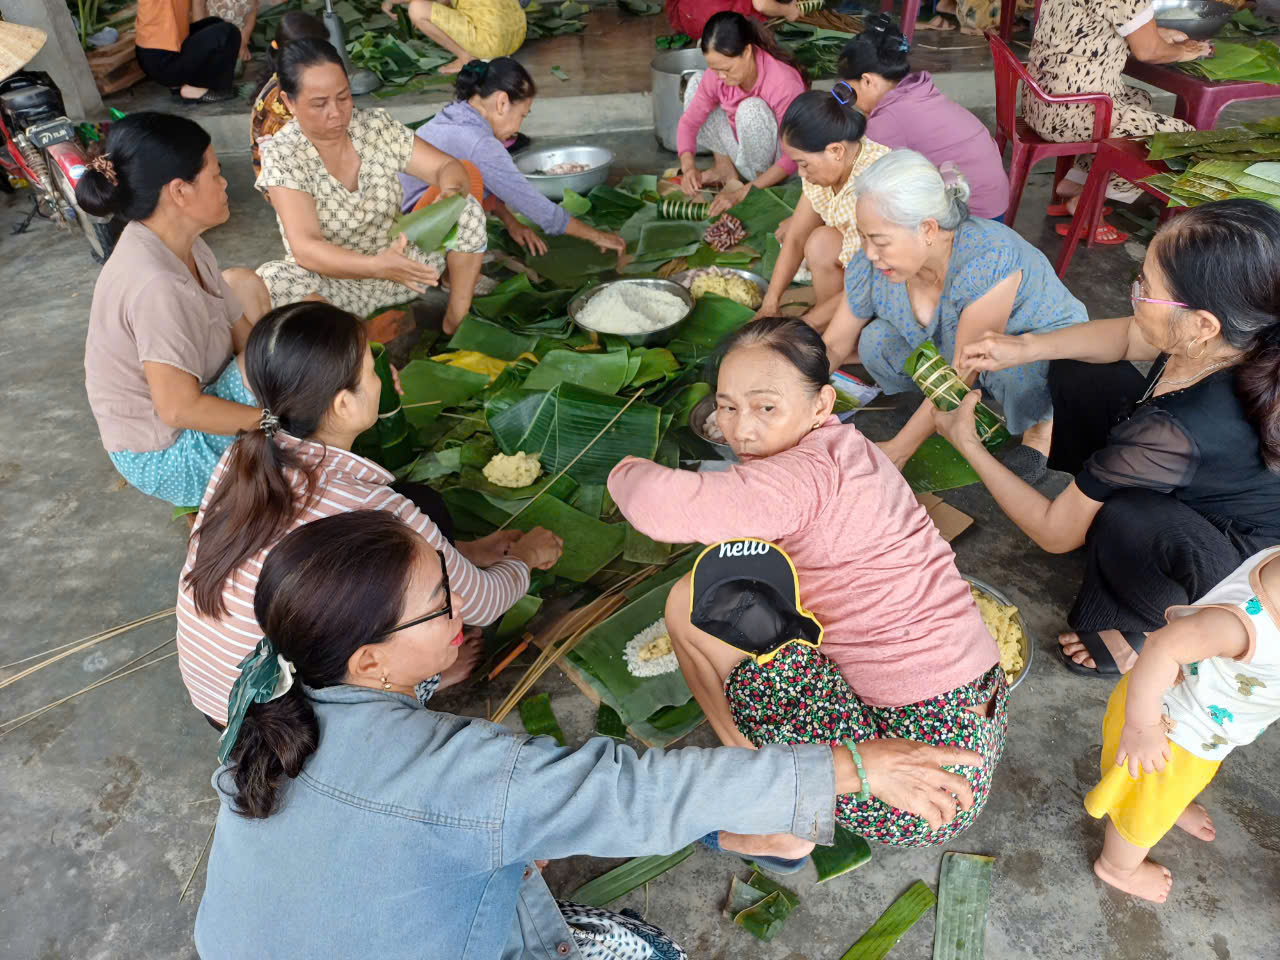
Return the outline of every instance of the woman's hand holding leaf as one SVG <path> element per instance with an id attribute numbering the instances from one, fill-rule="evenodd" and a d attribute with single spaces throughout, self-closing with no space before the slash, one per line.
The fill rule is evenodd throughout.
<path id="1" fill-rule="evenodd" d="M 750 189 L 750 185 L 744 185 L 739 188 L 725 188 L 713 200 L 709 209 L 709 217 L 718 217 L 745 199 Z"/>
<path id="2" fill-rule="evenodd" d="M 525 249 L 535 256 L 542 256 L 547 252 L 548 248 L 545 242 L 534 229 L 518 222 L 513 217 L 513 222 L 507 226 L 509 235 L 516 244 Z"/>
<path id="3" fill-rule="evenodd" d="M 596 231 L 591 241 L 602 252 L 608 252 L 613 251 L 619 254 L 625 253 L 626 249 L 626 242 L 621 236 L 603 231 Z"/>
<path id="4" fill-rule="evenodd" d="M 962 775 L 944 770 L 943 766 L 984 766 L 982 755 L 961 748 L 937 746 L 901 739 L 872 739 L 857 744 L 870 793 L 885 803 L 923 818 L 933 831 L 952 821 L 960 811 L 972 808 L 975 799 L 969 783 Z M 837 790 L 840 782 L 838 765 Z"/>
<path id="5" fill-rule="evenodd" d="M 685 196 L 692 199 L 699 193 L 702 187 L 701 175 L 691 155 L 687 155 L 687 160 L 682 158 L 681 167 L 681 190 Z"/>
<path id="6" fill-rule="evenodd" d="M 374 257 L 374 276 L 399 283 L 418 293 L 424 293 L 427 286 L 436 286 L 439 281 L 439 275 L 436 270 L 405 255 L 409 239 L 402 232 L 392 245 Z"/>
<path id="7" fill-rule="evenodd" d="M 557 563 L 563 551 L 563 539 L 543 527 L 535 527 L 520 537 L 511 547 L 510 555 L 525 562 L 531 569 L 548 569 Z"/>

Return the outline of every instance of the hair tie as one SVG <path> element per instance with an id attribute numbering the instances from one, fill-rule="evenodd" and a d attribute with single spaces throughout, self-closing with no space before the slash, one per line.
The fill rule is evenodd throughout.
<path id="1" fill-rule="evenodd" d="M 280 421 L 278 417 L 272 414 L 269 408 L 264 407 L 261 414 L 258 426 L 264 433 L 268 439 L 271 439 L 280 425 Z"/>
<path id="2" fill-rule="evenodd" d="M 856 102 L 856 93 L 848 82 L 842 80 L 837 82 L 833 87 L 831 91 L 833 97 L 842 105 L 847 106 L 852 102 Z M 843 86 L 848 92 L 848 97 L 842 96 L 838 89 Z"/>
<path id="3" fill-rule="evenodd" d="M 111 186 L 117 186 L 118 182 L 117 175 L 113 163 L 107 154 L 103 153 L 91 158 L 87 165 L 87 168 L 98 172 L 106 179 Z"/>
<path id="4" fill-rule="evenodd" d="M 958 188 L 960 185 L 960 173 L 956 164 L 952 161 L 945 161 L 938 169 L 945 188 L 949 190 Z"/>
<path id="5" fill-rule="evenodd" d="M 239 664 L 239 674 L 229 694 L 227 724 L 220 740 L 218 760 L 225 764 L 237 741 L 247 711 L 254 703 L 265 703 L 281 698 L 292 688 L 296 666 L 280 655 L 271 640 L 265 636 Z"/>
<path id="6" fill-rule="evenodd" d="M 459 72 L 460 75 L 464 73 L 474 76 L 477 82 L 482 83 L 487 76 L 489 66 L 489 62 L 477 58 L 469 61 L 465 64 Z"/>

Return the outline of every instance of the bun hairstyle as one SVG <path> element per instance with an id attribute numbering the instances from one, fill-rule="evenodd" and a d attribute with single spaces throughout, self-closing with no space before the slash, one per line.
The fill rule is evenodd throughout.
<path id="1" fill-rule="evenodd" d="M 748 45 L 761 49 L 777 60 L 790 66 L 797 71 L 808 87 L 808 79 L 804 70 L 791 54 L 781 48 L 769 30 L 762 25 L 735 12 L 723 11 L 709 18 L 704 26 L 699 46 L 703 53 L 715 52 L 727 57 L 740 57 Z"/>
<path id="2" fill-rule="evenodd" d="M 222 593 L 228 576 L 282 534 L 313 498 L 315 478 L 301 458 L 275 440 L 273 425 L 265 415 L 258 429 L 241 432 L 228 453 L 223 474 L 192 534 L 197 544 L 193 563 L 184 580 L 199 615 L 212 618 L 228 615 Z M 312 436 L 321 425 L 337 393 L 358 388 L 368 347 L 363 323 L 355 316 L 327 303 L 305 301 L 272 309 L 253 328 L 244 351 L 248 386 L 281 429 L 300 440 Z M 303 475 L 302 491 L 296 490 L 290 479 L 289 469 Z"/>
<path id="3" fill-rule="evenodd" d="M 795 98 L 784 114 L 780 128 L 780 136 L 787 144 L 806 153 L 820 153 L 831 143 L 856 143 L 862 139 L 867 125 L 866 117 L 850 105 L 842 102 L 836 95 L 847 92 L 847 85 L 839 85 L 846 87 L 846 91 L 837 90 L 832 92 L 816 90 L 806 91 Z"/>
<path id="4" fill-rule="evenodd" d="M 800 318 L 781 316 L 761 318 L 739 329 L 722 340 L 712 359 L 713 369 L 712 382 L 718 379 L 719 368 L 727 356 L 737 349 L 759 346 L 768 348 L 791 364 L 807 387 L 811 395 L 815 395 L 830 382 L 830 363 L 827 350 L 821 334 Z"/>
<path id="5" fill-rule="evenodd" d="M 192 183 L 204 167 L 206 152 L 211 142 L 209 134 L 198 124 L 184 116 L 155 112 L 132 113 L 111 125 L 104 154 L 89 166 L 77 184 L 76 197 L 78 204 L 91 215 L 103 217 L 117 216 L 126 221 L 146 220 L 155 212 L 162 190 L 176 178 Z"/>
<path id="6" fill-rule="evenodd" d="M 1245 353 L 1236 370 L 1236 390 L 1249 421 L 1258 433 L 1262 458 L 1270 471 L 1280 473 L 1280 211 L 1254 199 L 1228 199 L 1190 208 L 1158 232 L 1152 249 L 1174 299 L 1213 314 L 1220 321 L 1223 340 Z"/>
<path id="7" fill-rule="evenodd" d="M 302 72 L 307 68 L 327 64 L 338 65 L 346 74 L 346 67 L 339 53 L 327 39 L 312 37 L 304 37 L 286 45 L 277 52 L 277 65 L 276 72 L 281 90 L 292 98 L 298 96 Z"/>
<path id="8" fill-rule="evenodd" d="M 305 523 L 282 539 L 266 556 L 255 591 L 254 612 L 260 626 L 281 656 L 293 663 L 298 681 L 281 698 L 249 707 L 225 773 L 235 781 L 237 812 L 248 818 L 267 818 L 278 809 L 280 787 L 298 774 L 319 743 L 319 725 L 302 686 L 318 689 L 345 683 L 349 659 L 360 647 L 380 642 L 401 617 L 404 597 L 414 565 L 425 542 L 393 514 L 380 511 L 354 511 Z"/>
<path id="9" fill-rule="evenodd" d="M 927 220 L 933 219 L 943 230 L 954 230 L 969 217 L 970 186 L 953 163 L 944 163 L 941 171 L 919 153 L 909 150 L 895 150 L 878 159 L 855 183 L 855 197 L 873 196 L 881 214 L 894 224 L 910 229 L 917 229 Z"/>
<path id="10" fill-rule="evenodd" d="M 855 81 L 867 73 L 877 74 L 894 83 L 906 77 L 911 71 L 908 59 L 910 44 L 894 22 L 887 14 L 880 13 L 866 19 L 864 32 L 851 39 L 844 48 L 838 60 L 837 73 L 842 80 Z"/>
<path id="11" fill-rule="evenodd" d="M 273 40 L 268 48 L 266 62 L 261 81 L 255 94 L 255 99 L 273 75 L 278 75 L 280 68 L 281 52 L 292 43 L 305 39 L 328 40 L 328 33 L 323 23 L 318 17 L 300 10 L 290 10 L 282 16 Z"/>
<path id="12" fill-rule="evenodd" d="M 511 57 L 500 57 L 488 62 L 474 58 L 463 66 L 455 81 L 455 95 L 457 100 L 467 101 L 474 96 L 487 97 L 496 92 L 504 92 L 512 103 L 529 100 L 536 95 L 536 84 L 524 66 Z"/>

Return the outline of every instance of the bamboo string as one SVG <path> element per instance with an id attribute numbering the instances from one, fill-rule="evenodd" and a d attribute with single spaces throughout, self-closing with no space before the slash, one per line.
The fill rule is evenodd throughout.
<path id="1" fill-rule="evenodd" d="M 134 629 L 174 615 L 176 608 L 169 608 L 91 636 L 53 649 L 62 651 L 0 682 L 0 690 L 50 665 L 106 640 L 121 635 Z M 37 654 L 6 666 L 13 666 L 42 655 Z"/>
<path id="2" fill-rule="evenodd" d="M 126 664 L 110 675 L 71 694 L 28 713 L 0 723 L 0 738 L 5 736 L 46 712 L 92 690 L 178 655 L 176 650 L 156 659 L 127 670 L 123 669 L 156 652 L 175 640 L 170 639 Z"/>
<path id="3" fill-rule="evenodd" d="M 182 890 L 178 899 L 181 903 L 192 884 L 200 866 L 203 862 L 210 848 L 217 822 L 215 817 L 214 821 L 210 828 L 209 834 L 207 839 L 187 881 Z"/>
<path id="4" fill-rule="evenodd" d="M 572 459 L 563 469 L 522 507 L 508 518 L 497 530 L 500 531 L 506 528 L 544 493 L 549 489 L 605 434 L 630 406 L 637 399 L 642 395 L 643 390 L 637 390 L 627 402 L 599 432 Z"/>

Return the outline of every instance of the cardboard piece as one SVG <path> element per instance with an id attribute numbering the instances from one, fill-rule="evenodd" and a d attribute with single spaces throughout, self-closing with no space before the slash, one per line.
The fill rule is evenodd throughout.
<path id="1" fill-rule="evenodd" d="M 973 518 L 956 508 L 952 507 L 934 493 L 916 494 L 917 501 L 923 506 L 944 540 L 949 543 L 973 524 Z"/>

